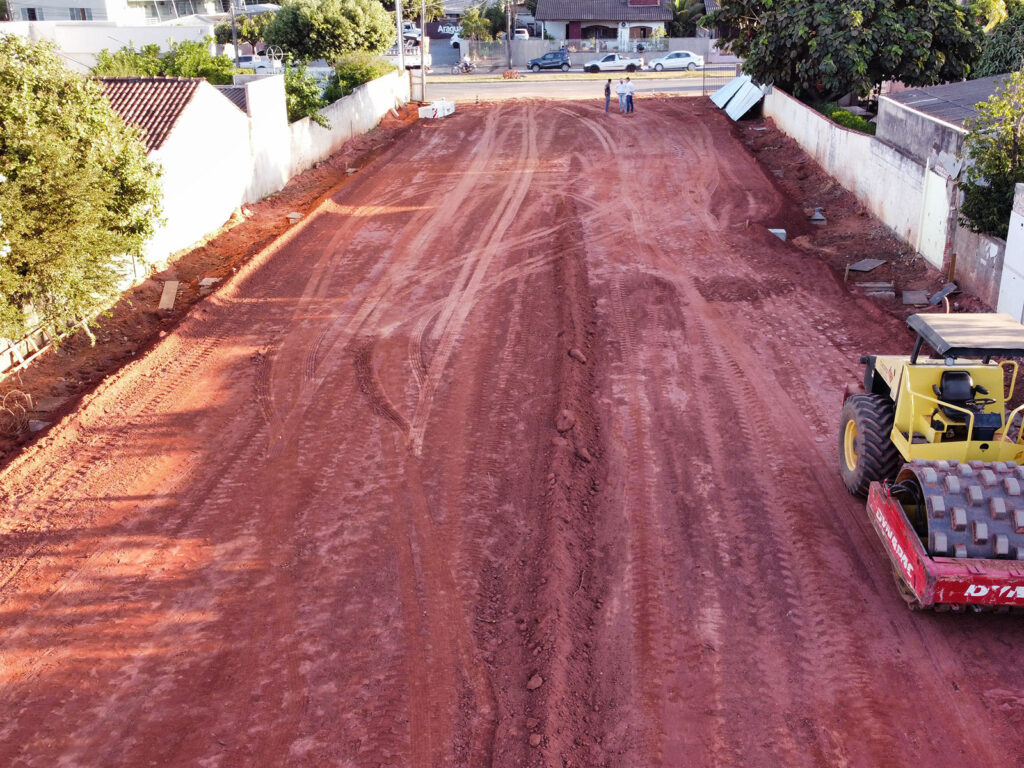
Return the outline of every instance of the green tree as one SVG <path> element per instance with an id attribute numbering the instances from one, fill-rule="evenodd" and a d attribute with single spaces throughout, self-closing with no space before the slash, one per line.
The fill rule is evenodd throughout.
<path id="1" fill-rule="evenodd" d="M 276 14 L 269 12 L 253 16 L 240 15 L 236 17 L 235 30 L 239 44 L 248 43 L 254 47 L 263 40 L 265 30 Z M 232 26 L 229 18 L 215 25 L 214 34 L 216 42 L 221 45 L 230 44 L 232 40 Z"/>
<path id="2" fill-rule="evenodd" d="M 671 0 L 670 7 L 673 13 L 673 20 L 666 24 L 666 30 L 669 37 L 695 37 L 701 19 L 705 16 L 706 12 L 703 0 Z"/>
<path id="3" fill-rule="evenodd" d="M 426 16 L 425 20 L 428 22 L 434 21 L 444 18 L 446 14 L 444 8 L 443 0 L 427 0 L 426 5 Z M 407 20 L 411 20 L 419 22 L 422 4 L 417 0 L 403 0 L 403 18 Z M 395 9 L 395 4 L 394 0 L 381 0 L 382 5 L 388 13 L 394 13 Z"/>
<path id="4" fill-rule="evenodd" d="M 1024 66 L 1024 7 L 1017 7 L 1006 20 L 996 26 L 985 38 L 982 44 L 982 52 L 972 76 L 983 77 L 1012 72 Z"/>
<path id="5" fill-rule="evenodd" d="M 289 123 L 295 122 L 305 117 L 309 118 L 314 122 L 324 128 L 330 128 L 330 122 L 318 111 L 330 103 L 322 94 L 321 89 L 314 77 L 309 73 L 305 63 L 300 63 L 296 65 L 289 61 L 284 73 L 287 111 Z"/>
<path id="6" fill-rule="evenodd" d="M 335 72 L 324 94 L 324 98 L 330 103 L 350 94 L 357 87 L 392 72 L 396 71 L 397 67 L 385 58 L 365 52 L 355 52 L 340 57 L 335 64 Z"/>
<path id="7" fill-rule="evenodd" d="M 155 44 L 148 44 L 137 52 L 131 44 L 111 54 L 108 49 L 104 49 L 97 54 L 97 62 L 89 74 L 99 77 L 138 77 L 157 76 L 163 73 L 163 65 L 160 60 L 160 47 Z"/>
<path id="8" fill-rule="evenodd" d="M 980 51 L 981 32 L 970 11 L 953 0 L 846 0 L 840 4 L 823 0 L 723 0 L 721 9 L 708 17 L 708 21 L 723 31 L 723 38 L 732 52 L 744 58 L 744 70 L 761 83 L 774 83 L 798 97 L 824 101 L 852 92 L 865 96 L 887 79 L 899 80 L 912 87 L 961 80 L 968 75 Z"/>
<path id="9" fill-rule="evenodd" d="M 210 52 L 211 38 L 207 38 L 203 42 L 195 41 L 185 41 L 181 43 L 172 43 L 170 51 L 160 60 L 163 66 L 162 74 L 166 76 L 199 78 L 203 78 L 214 84 L 229 84 L 233 83 L 234 64 L 232 59 L 224 55 L 212 56 Z"/>
<path id="10" fill-rule="evenodd" d="M 1015 184 L 1024 182 L 1024 70 L 1019 70 L 1008 77 L 988 100 L 977 105 L 978 116 L 965 121 L 964 127 L 968 130 L 964 145 L 964 154 L 968 160 L 967 169 L 959 186 L 964 195 L 960 210 L 962 222 L 974 231 L 983 232 L 1000 237 L 1006 236 L 1014 198 Z"/>
<path id="11" fill-rule="evenodd" d="M 53 333 L 93 313 L 104 300 L 117 294 L 126 258 L 140 255 L 159 218 L 159 167 L 149 161 L 136 131 L 125 126 L 100 93 L 98 85 L 65 69 L 50 43 L 34 44 L 12 35 L 0 35 L 0 336 L 17 338 L 27 330 L 27 307 L 33 308 L 43 326 Z"/>
<path id="12" fill-rule="evenodd" d="M 490 40 L 492 36 L 491 29 L 491 23 L 489 19 L 484 17 L 479 8 L 475 7 L 471 7 L 465 11 L 460 20 L 461 28 L 461 37 L 465 39 L 482 40 Z"/>
<path id="13" fill-rule="evenodd" d="M 212 39 L 208 38 L 204 41 L 187 41 L 180 43 L 172 43 L 170 51 L 161 56 L 158 45 L 148 45 L 136 52 L 131 45 L 111 54 L 106 48 L 97 55 L 97 62 L 91 71 L 92 75 L 102 77 L 149 76 L 201 77 L 215 84 L 231 84 L 234 71 L 233 61 L 227 56 L 212 56 L 209 51 Z"/>
<path id="14" fill-rule="evenodd" d="M 296 58 L 308 61 L 321 58 L 331 61 L 348 52 L 363 50 L 378 53 L 385 51 L 394 43 L 396 36 L 394 20 L 377 0 L 286 0 L 264 32 L 264 40 L 269 45 L 277 45 Z"/>
<path id="15" fill-rule="evenodd" d="M 483 10 L 483 15 L 490 24 L 489 33 L 491 37 L 504 36 L 507 32 L 507 19 L 506 6 L 502 0 L 497 0 L 487 5 Z"/>

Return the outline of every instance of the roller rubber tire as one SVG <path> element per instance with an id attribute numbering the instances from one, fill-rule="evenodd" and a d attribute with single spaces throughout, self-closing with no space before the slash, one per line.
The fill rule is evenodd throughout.
<path id="1" fill-rule="evenodd" d="M 655 65 L 654 70 L 660 72 L 664 70 L 664 69 L 663 65 L 659 63 L 660 64 Z"/>
<path id="2" fill-rule="evenodd" d="M 689 71 L 693 71 L 696 69 L 696 65 L 692 63 L 688 64 L 687 69 Z"/>
<path id="3" fill-rule="evenodd" d="M 850 396 L 846 401 L 841 414 L 838 444 L 840 470 L 844 483 L 851 494 L 866 497 L 871 482 L 894 479 L 901 463 L 901 457 L 890 438 L 893 427 L 894 411 L 892 402 L 883 396 L 868 394 Z"/>
<path id="4" fill-rule="evenodd" d="M 540 66 L 537 64 L 532 64 L 531 69 L 534 73 L 538 73 L 540 70 Z"/>
<path id="5" fill-rule="evenodd" d="M 636 69 L 635 65 L 628 65 L 626 69 L 628 73 L 629 72 L 632 73 L 636 71 Z"/>
<path id="6" fill-rule="evenodd" d="M 567 64 L 562 63 L 561 67 L 561 71 L 565 72 L 569 72 L 570 66 Z"/>
<path id="7" fill-rule="evenodd" d="M 591 73 L 596 73 L 600 72 L 600 71 L 599 67 L 595 66 L 591 66 L 588 71 Z"/>

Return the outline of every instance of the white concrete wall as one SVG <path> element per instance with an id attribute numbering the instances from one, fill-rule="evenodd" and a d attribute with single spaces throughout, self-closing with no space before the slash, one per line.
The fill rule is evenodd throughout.
<path id="1" fill-rule="evenodd" d="M 398 103 L 408 102 L 410 95 L 408 74 L 395 72 L 356 88 L 352 94 L 320 111 L 330 122 L 330 129 L 322 128 L 307 118 L 289 125 L 291 166 L 289 177 L 298 174 L 333 154 L 346 140 L 370 130 L 378 124 L 384 115 Z"/>
<path id="2" fill-rule="evenodd" d="M 166 221 L 146 246 L 146 260 L 151 263 L 163 263 L 174 252 L 192 245 L 225 223 L 243 201 L 252 176 L 252 157 L 249 144 L 249 118 L 204 80 L 179 119 L 164 145 L 150 156 L 165 169 L 161 184 L 164 194 L 164 217 Z"/>
<path id="3" fill-rule="evenodd" d="M 1024 322 L 1024 184 L 1016 184 L 1015 195 L 1006 242 L 1002 281 L 1000 288 L 997 309 L 1010 315 L 1019 321 Z"/>
<path id="4" fill-rule="evenodd" d="M 936 268 L 944 268 L 949 252 L 957 255 L 954 279 L 992 307 L 1001 302 L 1000 285 L 1004 275 L 1004 249 L 1009 247 L 1000 239 L 972 233 L 956 224 L 954 205 L 958 191 L 950 178 L 935 171 L 877 138 L 841 127 L 775 87 L 764 99 L 764 114 L 793 139 L 902 240 L 916 249 Z M 931 195 L 925 198 L 926 172 Z M 1024 217 L 1024 201 L 1018 196 L 1021 212 Z M 1024 259 L 1022 255 L 1021 272 L 1024 277 Z M 920 232 L 922 221 L 927 230 Z M 1023 234 L 1020 247 L 1024 251 Z"/>
<path id="5" fill-rule="evenodd" d="M 258 200 L 283 188 L 291 176 L 291 133 L 289 128 L 283 75 L 261 76 L 235 76 L 235 84 L 244 84 L 246 88 L 249 123 L 249 141 L 252 158 L 252 174 L 245 193 L 245 201 L 249 202 Z"/>
<path id="6" fill-rule="evenodd" d="M 136 26 L 101 21 L 81 22 L 47 20 L 42 22 L 13 23 L 0 23 L 0 33 L 7 32 L 19 35 L 35 42 L 45 40 L 55 43 L 66 67 L 85 74 L 96 64 L 96 55 L 105 48 L 114 51 L 131 44 L 137 49 L 149 44 L 158 44 L 162 50 L 169 50 L 171 42 L 200 41 L 213 36 L 213 24 L 165 25 L 147 25 L 141 22 Z"/>
<path id="7" fill-rule="evenodd" d="M 790 136 L 830 174 L 849 190 L 877 217 L 893 230 L 904 241 L 916 247 L 922 207 L 924 168 L 913 160 L 866 134 L 841 127 L 777 88 L 773 88 L 764 101 L 764 115 L 772 118 L 777 126 Z"/>

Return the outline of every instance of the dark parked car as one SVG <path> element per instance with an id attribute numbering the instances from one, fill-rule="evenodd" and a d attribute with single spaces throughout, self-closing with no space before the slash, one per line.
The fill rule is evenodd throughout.
<path id="1" fill-rule="evenodd" d="M 527 63 L 527 67 L 533 71 L 537 72 L 542 69 L 560 69 L 567 72 L 571 67 L 571 62 L 569 56 L 568 51 L 564 49 L 559 50 L 549 52 L 540 57 L 532 59 Z"/>

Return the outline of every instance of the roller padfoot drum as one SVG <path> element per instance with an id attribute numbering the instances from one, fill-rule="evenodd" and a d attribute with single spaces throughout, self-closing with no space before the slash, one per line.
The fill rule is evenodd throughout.
<path id="1" fill-rule="evenodd" d="M 1024 467 L 1009 462 L 916 461 L 904 466 L 892 484 L 872 483 L 868 506 L 870 517 L 890 556 L 900 594 L 912 609 L 924 607 L 951 610 L 973 610 L 1024 607 Z"/>

